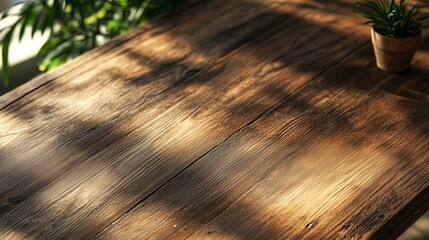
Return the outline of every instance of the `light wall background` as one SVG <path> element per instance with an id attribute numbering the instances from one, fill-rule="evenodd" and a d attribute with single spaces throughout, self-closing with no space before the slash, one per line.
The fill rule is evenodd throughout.
<path id="1" fill-rule="evenodd" d="M 34 38 L 31 38 L 31 34 L 28 30 L 21 42 L 18 41 L 18 37 L 14 36 L 11 43 L 9 54 L 10 74 L 10 86 L 6 89 L 2 84 L 3 80 L 0 73 L 0 95 L 5 93 L 28 81 L 40 73 L 37 66 L 37 60 L 35 57 L 38 51 L 47 39 L 48 35 L 46 33 L 43 37 L 41 34 L 36 34 Z M 23 2 L 28 0 L 0 0 L 0 12 L 2 12 L 6 9 L 10 8 L 18 3 Z M 6 26 L 14 20 L 11 19 L 5 19 L 0 22 L 0 30 Z M 3 63 L 0 59 L 0 69 L 2 69 Z"/>

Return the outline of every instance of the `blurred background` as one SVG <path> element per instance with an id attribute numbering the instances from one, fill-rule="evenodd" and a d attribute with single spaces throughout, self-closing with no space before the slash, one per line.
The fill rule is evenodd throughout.
<path id="1" fill-rule="evenodd" d="M 43 36 L 39 33 L 36 33 L 33 39 L 31 37 L 31 33 L 27 32 L 20 43 L 16 35 L 16 33 L 11 43 L 10 53 L 9 59 L 11 68 L 10 69 L 10 84 L 8 87 L 0 86 L 0 95 L 1 95 L 10 90 L 26 82 L 34 77 L 40 73 L 38 69 L 37 63 L 37 59 L 35 57 L 37 53 L 46 41 L 48 37 L 48 33 Z M 20 2 L 23 2 L 23 0 L 0 0 L 0 13 Z M 2 29 L 8 22 L 6 18 L 5 21 L 0 22 L 0 29 Z M 2 60 L 0 63 L 0 69 L 4 68 Z M 3 78 L 0 73 L 0 83 L 3 82 Z"/>
<path id="2" fill-rule="evenodd" d="M 118 36 L 174 8 L 187 0 L 93 0 L 89 1 L 77 0 L 0 0 L 0 40 L 2 53 L 1 70 L 1 79 L 0 95 L 29 80 L 41 72 L 49 71 L 82 54 L 105 43 Z"/>

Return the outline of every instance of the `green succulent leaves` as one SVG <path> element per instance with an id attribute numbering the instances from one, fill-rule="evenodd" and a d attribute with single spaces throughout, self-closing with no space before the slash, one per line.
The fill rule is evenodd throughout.
<path id="1" fill-rule="evenodd" d="M 384 35 L 391 37 L 407 37 L 415 35 L 419 33 L 423 24 L 423 20 L 429 16 L 419 16 L 419 6 L 417 5 L 411 6 L 408 0 L 367 0 L 356 3 L 356 6 L 366 9 L 356 14 L 369 20 L 363 24 L 369 24 L 373 26 L 374 30 Z"/>
<path id="2" fill-rule="evenodd" d="M 32 38 L 37 32 L 44 33 L 49 31 L 49 39 L 40 50 L 37 56 L 39 57 L 39 69 L 42 71 L 49 71 L 85 52 L 115 37 L 160 14 L 173 8 L 185 0 L 35 0 L 22 3 L 18 11 L 9 10 L 4 12 L 0 19 L 1 21 L 9 17 L 13 17 L 14 23 L 0 30 L 0 44 L 2 49 L 3 77 L 3 86 L 9 85 L 9 63 L 8 58 L 11 39 L 17 35 L 20 42 L 27 31 L 31 33 Z"/>

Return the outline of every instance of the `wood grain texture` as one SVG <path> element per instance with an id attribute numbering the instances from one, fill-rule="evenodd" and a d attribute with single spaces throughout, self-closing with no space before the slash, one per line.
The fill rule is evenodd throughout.
<path id="1" fill-rule="evenodd" d="M 165 35 L 163 29 L 168 29 L 170 34 L 180 35 L 186 32 L 196 40 L 204 41 L 207 32 L 201 26 L 210 18 L 218 18 L 219 22 L 210 24 L 214 28 L 209 32 L 223 31 L 224 21 L 232 21 L 233 15 L 221 16 L 222 11 L 237 9 L 236 5 L 221 5 L 216 3 L 206 6 L 202 9 L 218 8 L 220 12 L 214 12 L 210 15 L 203 15 L 202 19 L 196 18 L 189 21 L 189 15 L 187 11 L 173 19 L 178 22 L 185 21 L 183 25 L 164 27 L 169 22 L 163 18 L 156 22 L 161 22 L 158 27 L 145 26 L 144 30 L 138 29 L 140 36 L 134 40 L 129 40 L 92 61 L 92 64 L 84 64 L 76 71 L 72 71 L 64 76 L 51 78 L 48 74 L 44 79 L 51 79 L 34 89 L 30 87 L 24 88 L 23 99 L 16 101 L 11 98 L 2 111 L 3 127 L 2 131 L 4 143 L 13 143 L 13 149 L 4 145 L 4 151 L 10 150 L 12 156 L 2 156 L 3 163 L 1 176 L 11 181 L 3 186 L 13 191 L 22 190 L 14 185 L 20 182 L 13 179 L 19 177 L 21 181 L 25 180 L 26 176 L 19 176 L 8 168 L 5 162 L 16 165 L 23 172 L 29 169 L 45 172 L 42 159 L 43 155 L 48 155 L 47 165 L 65 167 L 57 164 L 64 162 L 61 158 L 53 159 L 47 153 L 61 155 L 56 148 L 66 148 L 75 141 L 89 134 L 97 134 L 99 125 L 106 125 L 114 119 L 129 114 L 133 109 L 142 105 L 147 106 L 156 101 L 150 98 L 158 95 L 175 84 L 187 79 L 208 65 L 215 57 L 219 57 L 234 49 L 235 41 L 239 41 L 243 36 L 232 36 L 229 42 L 220 43 L 216 51 L 211 48 L 191 49 L 186 39 L 169 37 Z M 27 161 L 25 167 L 18 162 L 13 155 L 23 153 L 40 158 L 32 161 Z M 43 180 L 45 174 L 40 174 L 40 178 L 34 179 L 30 174 L 27 178 L 30 182 Z M 3 191 L 6 198 L 16 198 L 13 193 Z M 83 58 L 91 58 L 92 52 L 84 55 Z M 71 161 L 62 164 L 75 164 Z M 32 162 L 39 165 L 33 168 Z M 235 24 L 242 24 L 239 19 Z M 156 29 L 157 33 L 153 33 L 152 29 Z M 25 189 L 26 194 L 32 193 Z M 22 185 L 32 185 L 28 182 Z M 31 89 L 28 93 L 24 89 Z M 97 136 L 101 139 L 106 136 Z M 39 152 L 32 153 L 40 148 Z M 55 76 L 60 75 L 60 70 Z M 45 128 L 50 124 L 50 129 Z M 198 24 L 194 23 L 196 19 Z M 18 140 L 22 138 L 27 140 Z"/>
<path id="2" fill-rule="evenodd" d="M 283 101 L 255 122 L 235 134 L 178 176 L 98 236 L 99 239 L 120 239 L 126 236 L 146 236 L 151 239 L 341 239 L 395 239 L 415 218 L 429 209 L 429 164 L 429 54 L 420 52 L 411 71 L 404 74 L 384 73 L 375 68 L 369 44 L 367 46 Z"/>
<path id="3" fill-rule="evenodd" d="M 322 232 L 325 212 L 330 220 L 334 215 L 333 206 L 338 203 L 338 209 L 354 204 L 353 214 L 345 214 L 339 217 L 353 223 L 344 236 L 369 236 L 401 209 L 405 209 L 427 185 L 427 178 L 417 178 L 428 170 L 424 139 L 413 148 L 407 140 L 416 141 L 427 136 L 427 112 L 417 110 L 416 123 L 390 126 L 389 134 L 375 130 L 384 129 L 382 113 L 392 117 L 388 123 L 405 120 L 405 113 L 397 104 L 398 91 L 405 90 L 405 99 L 415 99 L 406 106 L 427 108 L 427 86 L 423 80 L 425 55 L 420 55 L 420 68 L 410 76 L 393 76 L 376 71 L 367 48 L 346 61 L 342 60 L 367 42 L 367 28 L 359 25 L 360 20 L 351 15 L 351 0 L 328 4 L 325 0 L 302 1 L 213 0 L 176 11 L 134 31 L 107 46 L 93 51 L 51 75 L 47 75 L 0 100 L 0 238 L 73 239 L 92 237 L 129 211 L 123 218 L 100 234 L 99 238 L 129 239 L 134 238 L 205 237 L 212 227 L 218 229 L 212 237 L 285 237 L 286 233 L 298 236 L 338 236 L 338 229 L 332 226 L 333 233 Z M 396 159 L 380 150 L 382 139 L 387 142 L 385 148 L 398 150 L 398 159 L 410 158 L 409 171 L 403 166 L 384 173 L 384 167 Z M 319 222 L 306 223 L 312 230 L 308 233 L 300 231 L 299 223 L 314 218 L 311 205 L 317 202 Z M 386 205 L 383 190 L 399 183 L 401 188 L 389 199 L 398 205 Z M 385 185 L 374 180 L 377 173 L 389 178 L 394 171 L 399 172 L 398 177 Z M 363 209 L 359 195 L 378 190 L 367 207 Z M 249 201 L 261 192 L 274 201 L 272 205 Z M 380 220 L 363 225 L 375 211 L 386 211 Z M 282 219 L 294 207 L 303 211 L 292 213 L 289 222 Z M 292 205 L 280 205 L 282 196 L 288 196 Z M 359 91 L 349 91 L 348 86 L 364 87 Z M 316 77 L 318 81 L 295 92 Z M 290 169 L 297 169 L 284 175 L 273 174 Z M 298 196 L 302 191 L 308 191 L 302 202 Z M 334 70 L 323 73 L 337 64 L 338 76 Z M 372 101 L 376 102 L 373 108 L 363 108 Z M 348 146 L 354 138 L 361 139 L 354 145 Z M 366 217 L 363 223 L 352 218 Z M 415 135 L 417 127 L 422 130 L 421 135 Z M 347 122 L 351 117 L 358 127 Z M 331 193 L 339 195 L 330 202 Z M 296 221 L 297 226 L 288 226 L 291 221 Z M 317 187 L 325 189 L 319 196 Z M 373 70 L 367 72 L 355 65 Z M 406 138 L 395 140 L 395 134 Z M 276 179 L 274 186 L 267 179 Z M 354 221 L 363 226 L 355 228 Z M 385 84 L 389 78 L 394 84 Z M 382 105 L 388 99 L 391 105 Z M 245 228 L 253 225 L 252 232 Z"/>
<path id="4" fill-rule="evenodd" d="M 337 32 L 321 14 L 313 14 L 317 11 L 289 3 L 246 1 L 211 1 L 196 7 L 197 17 L 184 13 L 172 18 L 177 25 L 169 26 L 167 31 L 143 33 L 94 58 L 91 62 L 48 82 L 20 99 L 6 105 L 2 111 L 1 173 L 2 183 L 2 213 L 0 228 L 4 237 L 19 236 L 39 238 L 89 237 L 97 233 L 180 171 L 238 129 L 246 125 L 284 97 L 345 56 L 352 50 L 345 50 L 340 46 L 326 49 L 312 43 L 321 25 L 326 25 L 325 31 Z M 338 34 L 333 34 L 319 43 L 323 46 L 342 41 L 352 43 L 356 39 Z M 302 8 L 303 19 L 292 14 L 297 8 Z M 351 26 L 357 23 L 352 17 L 347 22 Z M 323 55 L 331 55 L 327 62 Z M 296 24 L 285 28 L 291 21 Z M 312 71 L 301 74 L 306 68 Z M 360 40 L 356 48 L 366 40 Z"/>
<path id="5" fill-rule="evenodd" d="M 191 37 L 204 43 L 208 30 L 201 27 L 211 18 L 219 19 L 216 23 L 211 23 L 211 35 L 224 30 L 225 22 L 240 24 L 248 19 L 243 17 L 234 22 L 234 15 L 240 16 L 240 7 L 235 4 L 221 4 L 214 2 L 201 9 L 202 16 L 190 19 L 187 11 L 179 14 L 173 20 L 184 23 L 173 27 L 166 17 L 158 20 L 157 27 L 145 26 L 140 32 L 138 39 L 125 41 L 120 47 L 107 52 L 87 65 L 81 65 L 79 69 L 64 76 L 45 82 L 37 91 L 23 94 L 24 98 L 8 103 L 2 111 L 2 167 L 0 168 L 2 180 L 2 208 L 6 210 L 21 202 L 36 191 L 65 172 L 72 166 L 80 163 L 117 140 L 121 136 L 112 134 L 118 120 L 140 105 L 148 106 L 155 102 L 152 98 L 177 83 L 189 78 L 213 59 L 221 56 L 234 49 L 237 41 L 241 41 L 242 35 L 233 36 L 218 45 L 217 49 L 202 47 L 198 49 L 191 48 L 186 38 Z M 178 34 L 178 38 L 164 34 L 166 28 L 171 35 Z M 221 17 L 224 10 L 234 14 Z M 97 150 L 88 144 L 97 143 Z M 218 12 L 211 12 L 212 7 L 220 10 Z M 253 13 L 258 14 L 257 8 Z M 244 32 L 244 37 L 249 32 Z M 155 33 L 150 29 L 156 29 Z"/>

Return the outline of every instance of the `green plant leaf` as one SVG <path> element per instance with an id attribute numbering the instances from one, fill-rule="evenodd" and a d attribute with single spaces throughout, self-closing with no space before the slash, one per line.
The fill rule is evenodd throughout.
<path id="1" fill-rule="evenodd" d="M 9 70 L 9 49 L 11 40 L 13 33 L 14 29 L 13 26 L 5 36 L 2 43 L 2 52 L 3 74 L 3 85 L 6 87 L 10 86 L 9 85 L 9 79 L 10 75 Z"/>
<path id="2" fill-rule="evenodd" d="M 39 0 L 35 1 L 25 1 L 18 15 L 18 19 L 11 29 L 4 30 L 0 36 L 0 41 L 2 44 L 3 74 L 5 77 L 4 84 L 8 84 L 9 74 L 9 69 L 8 58 L 11 38 L 13 30 L 19 30 L 18 37 L 18 41 L 22 40 L 27 31 L 33 36 L 40 31 L 43 35 L 49 29 L 49 38 L 37 54 L 39 61 L 41 70 L 50 70 L 71 59 L 99 45 L 98 39 L 109 40 L 168 10 L 187 0 Z M 0 17 L 0 21 L 12 14 L 8 9 Z M 379 20 L 372 16 L 377 25 Z"/>
<path id="3" fill-rule="evenodd" d="M 419 32 L 425 18 L 425 16 L 420 16 L 419 11 L 419 6 L 417 5 L 410 6 L 409 1 L 401 0 L 399 2 L 394 0 L 365 0 L 358 3 L 355 5 L 366 9 L 357 14 L 358 16 L 369 19 L 363 24 L 371 24 L 379 32 L 388 36 L 395 37 L 404 37 L 413 35 Z"/>

